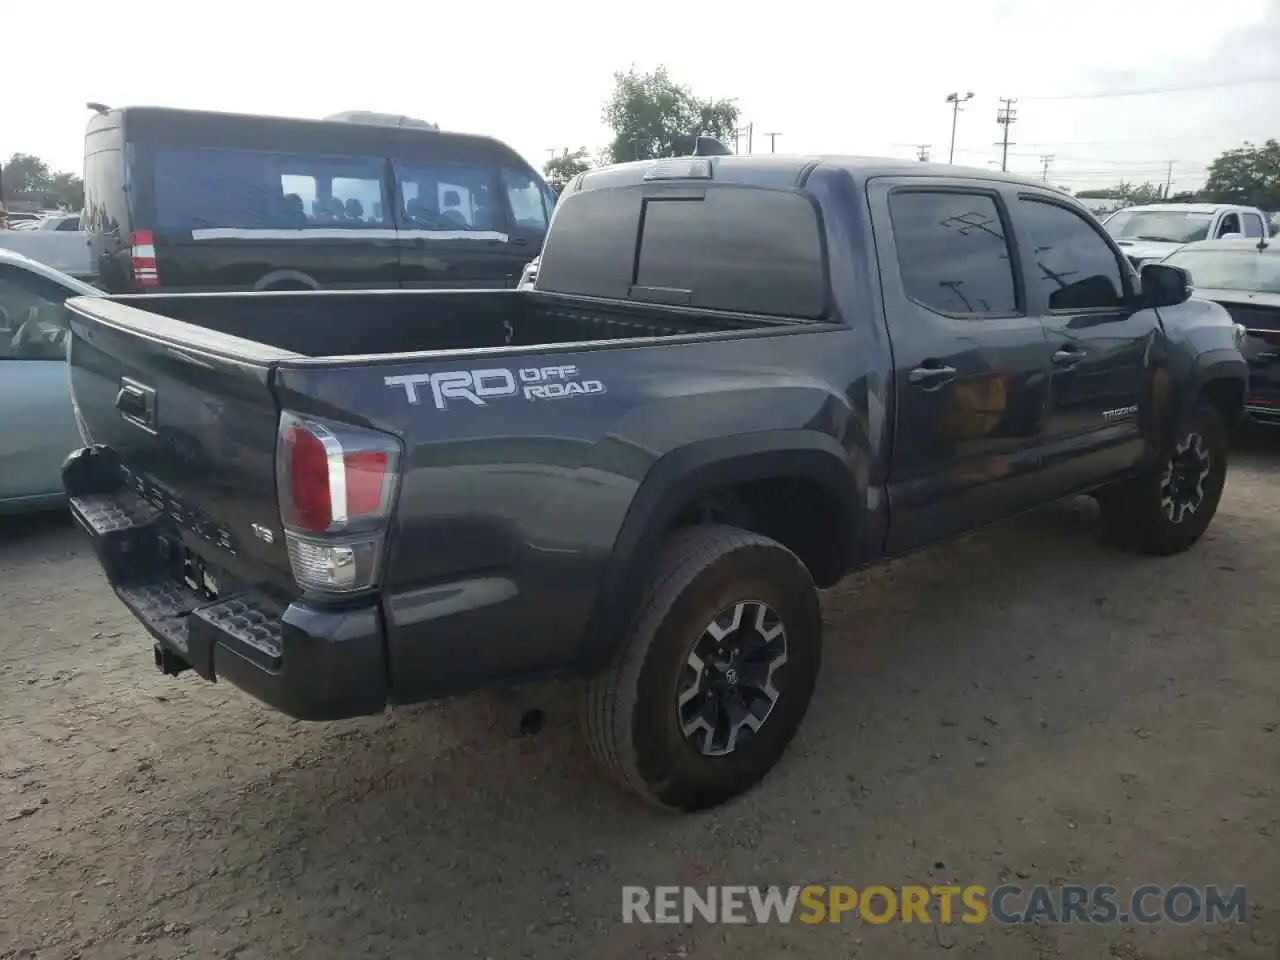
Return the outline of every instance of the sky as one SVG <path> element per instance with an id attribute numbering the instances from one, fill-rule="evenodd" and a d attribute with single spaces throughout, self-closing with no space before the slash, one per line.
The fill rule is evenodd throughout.
<path id="1" fill-rule="evenodd" d="M 6 92 L 0 99 L 0 155 L 36 153 L 58 170 L 81 171 L 86 102 L 183 107 L 308 117 L 355 109 L 411 115 L 450 129 L 495 135 L 540 168 L 552 150 L 585 146 L 594 153 L 611 138 L 600 117 L 616 71 L 663 66 L 701 97 L 735 98 L 758 153 L 769 151 L 767 132 L 775 131 L 777 152 L 913 156 L 926 143 L 933 160 L 947 160 L 952 118 L 947 93 L 975 93 L 958 117 L 954 162 L 982 168 L 999 161 L 998 97 L 1018 97 L 1008 169 L 1041 177 L 1046 154 L 1050 181 L 1077 189 L 1171 179 L 1174 191 L 1199 187 L 1207 164 L 1222 151 L 1280 134 L 1280 0 L 975 0 L 880 3 L 814 2 L 789 8 L 720 4 L 517 3 L 510 0 L 441 4 L 391 0 L 354 8 L 284 0 L 223 0 L 211 8 L 133 0 L 125 16 L 95 0 L 59 0 L 58 21 L 76 26 L 65 49 L 36 18 L 33 43 L 6 43 Z M 19 77 L 31 78 L 24 94 L 17 95 Z"/>

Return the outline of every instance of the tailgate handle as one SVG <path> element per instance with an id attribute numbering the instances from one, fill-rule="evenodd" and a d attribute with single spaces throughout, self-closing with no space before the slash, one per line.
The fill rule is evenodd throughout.
<path id="1" fill-rule="evenodd" d="M 120 388 L 115 400 L 115 405 L 122 418 L 152 433 L 156 433 L 156 395 L 154 389 L 131 379 L 121 377 Z"/>

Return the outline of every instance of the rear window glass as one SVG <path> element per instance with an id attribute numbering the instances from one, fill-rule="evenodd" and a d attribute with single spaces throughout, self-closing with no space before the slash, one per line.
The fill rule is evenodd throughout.
<path id="1" fill-rule="evenodd" d="M 85 229 L 101 233 L 115 233 L 127 224 L 125 178 L 122 150 L 113 148 L 92 151 L 86 155 L 84 184 L 85 198 L 83 214 Z"/>
<path id="2" fill-rule="evenodd" d="M 822 316 L 826 302 L 826 284 L 820 224 L 816 209 L 804 195 L 771 190 L 712 186 L 702 196 L 642 197 L 641 187 L 588 192 L 565 200 L 547 242 L 540 268 L 539 289 L 555 292 L 642 300 L 769 315 L 814 318 Z"/>
<path id="3" fill-rule="evenodd" d="M 294 155 L 242 150 L 198 149 L 159 149 L 153 158 L 153 195 L 157 230 L 224 231 L 336 229 L 355 230 L 393 227 L 383 181 L 384 160 L 378 158 Z"/>

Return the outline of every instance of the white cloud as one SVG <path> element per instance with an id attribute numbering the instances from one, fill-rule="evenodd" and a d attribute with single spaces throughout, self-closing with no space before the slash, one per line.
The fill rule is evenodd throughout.
<path id="1" fill-rule="evenodd" d="M 614 70 L 663 64 L 703 96 L 735 97 L 756 130 L 755 150 L 768 150 L 763 131 L 781 130 L 780 151 L 914 155 L 913 144 L 930 143 L 934 158 L 945 158 L 951 123 L 945 93 L 972 90 L 978 94 L 959 119 L 957 161 L 983 166 L 998 157 L 997 96 L 1021 97 L 1009 168 L 1038 173 L 1041 154 L 1054 154 L 1051 179 L 1079 186 L 1161 178 L 1172 160 L 1175 188 L 1198 185 L 1206 163 L 1224 149 L 1274 134 L 1280 83 L 1115 99 L 1036 100 L 1031 97 L 1177 86 L 1280 73 L 1271 58 L 1280 47 L 1280 0 L 1072 0 L 966 0 L 962 3 L 809 4 L 787 11 L 699 4 L 624 6 L 566 0 L 553 6 L 494 0 L 481 4 L 425 4 L 388 0 L 372 7 L 225 0 L 211 9 L 135 1 L 126 14 L 110 11 L 98 0 L 63 0 L 57 20 L 75 26 L 72 44 L 10 43 L 6 52 L 6 95 L 0 99 L 0 154 L 33 151 L 61 169 L 79 170 L 86 100 L 122 104 L 154 104 L 315 117 L 350 108 L 423 116 L 447 128 L 492 133 L 540 166 L 552 147 L 602 146 L 609 138 L 599 119 Z"/>

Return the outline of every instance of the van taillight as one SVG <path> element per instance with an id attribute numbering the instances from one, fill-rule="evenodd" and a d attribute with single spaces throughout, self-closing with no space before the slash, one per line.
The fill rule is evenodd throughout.
<path id="1" fill-rule="evenodd" d="M 132 247 L 131 252 L 132 267 L 135 284 L 140 288 L 157 287 L 160 283 L 158 275 L 153 231 L 134 231 L 131 236 Z"/>
<path id="2" fill-rule="evenodd" d="M 377 584 L 385 533 L 399 479 L 400 445 L 396 438 L 379 432 L 305 418 L 286 412 L 281 417 L 277 455 L 277 479 L 281 516 L 295 578 L 302 587 L 328 592 L 347 592 L 369 588 Z"/>

